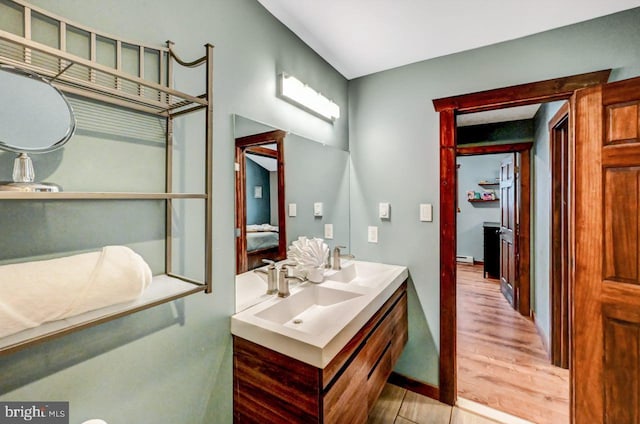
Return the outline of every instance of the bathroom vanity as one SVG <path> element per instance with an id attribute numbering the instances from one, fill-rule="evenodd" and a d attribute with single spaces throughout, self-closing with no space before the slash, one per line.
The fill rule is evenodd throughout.
<path id="1" fill-rule="evenodd" d="M 301 422 L 308 423 L 364 423 L 383 388 L 408 339 L 407 316 L 407 268 L 398 266 L 352 261 L 340 271 L 325 276 L 325 281 L 318 285 L 306 283 L 292 289 L 292 295 L 285 299 L 271 298 L 233 316 L 232 327 L 234 350 L 234 421 L 238 423 L 250 422 L 265 423 Z"/>

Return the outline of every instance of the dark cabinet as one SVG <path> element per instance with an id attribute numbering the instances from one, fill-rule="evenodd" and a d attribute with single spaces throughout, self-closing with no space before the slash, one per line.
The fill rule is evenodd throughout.
<path id="1" fill-rule="evenodd" d="M 494 278 L 500 278 L 500 224 L 496 222 L 483 222 L 484 240 L 484 273 L 483 275 L 486 279 L 487 276 Z"/>
<path id="2" fill-rule="evenodd" d="M 325 368 L 320 369 L 236 336 L 233 336 L 234 352 L 234 423 L 265 423 L 366 424 L 368 414 L 376 402 L 408 339 L 407 288 L 406 280 L 377 312 L 328 364 Z"/>

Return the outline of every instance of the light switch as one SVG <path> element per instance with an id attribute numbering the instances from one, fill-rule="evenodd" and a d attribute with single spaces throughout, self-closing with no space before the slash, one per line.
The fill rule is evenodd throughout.
<path id="1" fill-rule="evenodd" d="M 382 219 L 390 219 L 390 204 L 388 203 L 379 203 L 379 218 Z"/>
<path id="2" fill-rule="evenodd" d="M 324 238 L 327 239 L 333 239 L 333 224 L 325 224 L 324 227 Z"/>
<path id="3" fill-rule="evenodd" d="M 323 216 L 323 203 L 321 202 L 317 202 L 315 203 L 314 204 L 314 216 L 319 217 Z"/>
<path id="4" fill-rule="evenodd" d="M 378 243 L 378 227 L 376 226 L 368 226 L 368 242 L 373 243 Z"/>
<path id="5" fill-rule="evenodd" d="M 433 220 L 432 205 L 430 204 L 420 204 L 419 211 L 419 213 L 420 221 L 425 222 L 432 222 Z"/>
<path id="6" fill-rule="evenodd" d="M 295 217 L 297 214 L 297 205 L 294 203 L 290 203 L 288 206 L 288 213 L 289 217 Z"/>

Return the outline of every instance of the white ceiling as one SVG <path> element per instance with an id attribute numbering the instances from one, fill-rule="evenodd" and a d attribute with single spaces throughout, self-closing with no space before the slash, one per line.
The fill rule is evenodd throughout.
<path id="1" fill-rule="evenodd" d="M 517 38 L 639 6 L 640 0 L 413 0 L 258 0 L 263 6 L 348 79 L 357 77 L 428 59 Z"/>
<path id="2" fill-rule="evenodd" d="M 460 115 L 457 116 L 457 126 L 459 127 L 491 123 L 504 122 L 526 119 L 532 119 L 539 108 L 540 108 L 541 104 L 536 104 L 532 105 L 522 106 L 486 111 Z"/>
<path id="3" fill-rule="evenodd" d="M 265 169 L 270 172 L 277 172 L 277 160 L 273 158 L 252 154 L 247 153 L 246 156 L 248 159 L 252 160 L 259 165 Z"/>

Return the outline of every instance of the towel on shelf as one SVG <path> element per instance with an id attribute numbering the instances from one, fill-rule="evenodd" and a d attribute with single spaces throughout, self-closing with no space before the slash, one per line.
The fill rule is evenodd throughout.
<path id="1" fill-rule="evenodd" d="M 150 285 L 152 278 L 151 270 L 142 257 L 126 246 L 106 246 L 101 251 L 48 260 L 29 262 L 0 266 L 0 338 L 26 329 L 38 326 L 46 322 L 58 320 L 115 304 L 134 300 Z"/>

